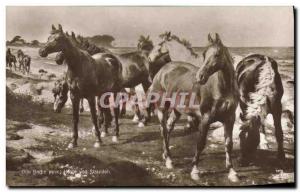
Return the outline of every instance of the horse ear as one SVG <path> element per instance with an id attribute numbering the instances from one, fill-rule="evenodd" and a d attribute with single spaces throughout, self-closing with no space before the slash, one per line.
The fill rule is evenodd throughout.
<path id="1" fill-rule="evenodd" d="M 208 41 L 211 43 L 215 42 L 214 41 L 212 38 L 210 32 L 208 35 Z"/>
<path id="2" fill-rule="evenodd" d="M 73 30 L 71 34 L 73 39 L 75 39 L 75 32 L 74 34 Z"/>
<path id="3" fill-rule="evenodd" d="M 55 26 L 52 24 L 52 30 L 56 30 Z"/>
<path id="4" fill-rule="evenodd" d="M 66 36 L 69 36 L 69 34 L 70 33 L 66 32 Z"/>
<path id="5" fill-rule="evenodd" d="M 59 31 L 62 32 L 63 32 L 63 30 L 61 24 L 58 24 Z"/>

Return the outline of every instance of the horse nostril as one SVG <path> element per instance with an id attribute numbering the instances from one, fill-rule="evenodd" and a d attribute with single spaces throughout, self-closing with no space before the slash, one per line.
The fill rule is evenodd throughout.
<path id="1" fill-rule="evenodd" d="M 40 49 L 39 51 L 39 55 L 42 57 L 47 57 L 48 55 L 45 51 L 45 49 Z"/>

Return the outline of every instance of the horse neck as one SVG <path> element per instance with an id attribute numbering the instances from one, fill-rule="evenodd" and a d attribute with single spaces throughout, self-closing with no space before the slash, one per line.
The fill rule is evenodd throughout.
<path id="1" fill-rule="evenodd" d="M 235 82 L 236 84 L 235 78 L 235 74 L 234 67 L 230 58 L 226 57 L 225 61 L 224 62 L 223 67 L 218 73 L 218 81 L 217 85 L 218 85 L 220 89 L 226 92 L 233 92 L 237 89 L 236 88 Z"/>
<path id="2" fill-rule="evenodd" d="M 69 69 L 73 70 L 77 68 L 81 63 L 80 61 L 81 57 L 81 53 L 79 49 L 70 42 L 71 41 L 67 39 L 65 43 L 62 51 L 64 55 L 67 64 L 69 68 Z"/>

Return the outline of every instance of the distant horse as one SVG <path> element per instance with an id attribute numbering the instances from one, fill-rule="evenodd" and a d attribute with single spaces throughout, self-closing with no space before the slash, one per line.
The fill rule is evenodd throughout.
<path id="1" fill-rule="evenodd" d="M 12 54 L 10 50 L 10 48 L 8 48 L 6 52 L 6 66 L 10 68 L 11 69 L 13 65 L 15 70 L 16 70 L 16 61 L 17 63 L 15 55 Z"/>
<path id="2" fill-rule="evenodd" d="M 275 134 L 278 145 L 278 159 L 284 159 L 285 157 L 283 146 L 283 133 L 281 125 L 281 120 L 282 108 L 281 99 L 283 95 L 283 88 L 281 78 L 278 70 L 278 66 L 275 60 L 267 56 L 257 54 L 253 54 L 246 57 L 239 62 L 236 69 L 238 87 L 240 94 L 240 105 L 241 111 L 240 117 L 243 123 L 241 127 L 240 139 L 241 155 L 241 164 L 246 165 L 251 161 L 258 145 L 265 149 L 268 148 L 267 144 L 265 128 L 264 122 L 268 114 L 271 113 L 273 117 L 275 129 Z"/>
<path id="3" fill-rule="evenodd" d="M 203 53 L 204 60 L 201 69 L 191 64 L 183 62 L 171 62 L 161 68 L 154 78 L 153 83 L 150 89 L 150 93 L 159 93 L 163 92 L 168 95 L 180 92 L 191 93 L 196 94 L 196 100 L 199 105 L 198 107 L 184 108 L 184 112 L 198 119 L 199 123 L 199 135 L 197 141 L 197 148 L 192 162 L 193 168 L 191 172 L 191 178 L 195 180 L 200 180 L 198 167 L 199 159 L 201 153 L 205 147 L 209 125 L 214 122 L 219 121 L 223 123 L 224 127 L 226 162 L 226 167 L 229 171 L 228 177 L 231 181 L 235 182 L 239 180 L 237 174 L 233 168 L 232 161 L 232 148 L 233 144 L 232 137 L 232 132 L 235 119 L 235 112 L 238 102 L 238 94 L 233 63 L 232 59 L 227 48 L 222 43 L 217 33 L 215 36 L 208 35 L 209 44 L 205 49 Z M 163 138 L 163 158 L 165 159 L 167 168 L 173 168 L 169 146 L 170 134 L 180 116 L 182 109 L 175 106 L 171 106 L 170 102 L 166 102 L 162 106 L 161 99 L 157 101 L 157 115 L 159 119 L 161 131 Z"/>
<path id="4" fill-rule="evenodd" d="M 28 74 L 30 70 L 31 58 L 30 56 L 24 54 L 24 53 L 20 48 L 17 53 L 17 56 L 19 64 L 19 69 L 21 72 L 22 70 L 24 74 L 26 72 Z"/>
<path id="5" fill-rule="evenodd" d="M 70 91 L 73 109 L 73 137 L 71 142 L 68 147 L 71 148 L 77 146 L 78 132 L 79 106 L 80 98 L 86 98 L 88 101 L 90 109 L 96 137 L 96 141 L 94 147 L 99 148 L 101 142 L 100 133 L 98 128 L 95 99 L 95 96 L 98 96 L 97 102 L 97 106 L 101 108 L 100 101 L 101 103 L 100 96 L 107 92 L 112 92 L 115 98 L 117 93 L 121 90 L 120 82 L 122 82 L 122 67 L 119 61 L 112 54 L 101 53 L 91 56 L 87 52 L 83 51 L 76 47 L 64 33 L 60 24 L 57 30 L 52 24 L 52 30 L 47 42 L 39 51 L 40 57 L 47 57 L 48 54 L 55 52 L 62 52 L 65 57 L 65 62 L 68 67 L 67 73 L 68 79 L 68 84 Z M 114 107 L 114 118 L 115 134 L 113 137 L 113 142 L 117 142 L 119 134 L 119 125 L 118 121 L 119 115 L 119 107 Z M 108 97 L 105 97 L 105 103 L 108 104 Z"/>

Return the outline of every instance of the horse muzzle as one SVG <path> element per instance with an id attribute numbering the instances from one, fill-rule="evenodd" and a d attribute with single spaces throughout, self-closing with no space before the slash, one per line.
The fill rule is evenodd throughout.
<path id="1" fill-rule="evenodd" d="M 39 55 L 42 57 L 47 57 L 48 55 L 48 53 L 47 53 L 45 48 L 41 48 L 40 50 L 39 48 Z"/>

